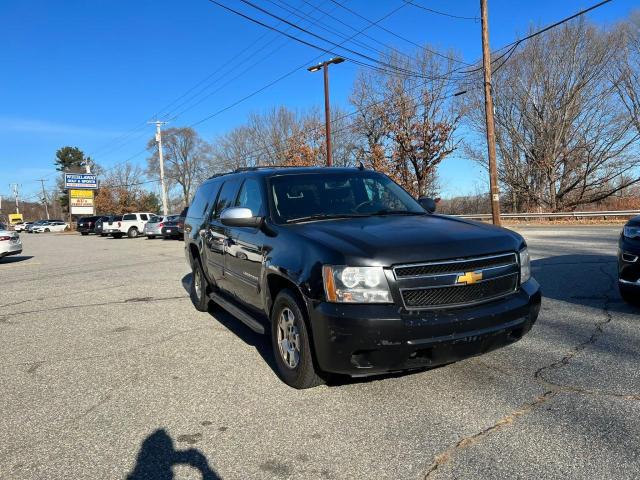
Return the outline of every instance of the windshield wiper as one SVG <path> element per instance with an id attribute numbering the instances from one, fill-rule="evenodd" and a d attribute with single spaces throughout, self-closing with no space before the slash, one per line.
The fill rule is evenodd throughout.
<path id="1" fill-rule="evenodd" d="M 290 219 L 286 220 L 286 223 L 293 223 L 307 221 L 319 220 L 330 219 L 347 218 L 367 216 L 368 215 L 356 214 L 316 214 L 312 215 Z"/>

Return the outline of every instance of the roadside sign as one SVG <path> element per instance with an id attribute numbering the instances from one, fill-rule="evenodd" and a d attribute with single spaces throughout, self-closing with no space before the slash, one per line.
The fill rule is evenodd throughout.
<path id="1" fill-rule="evenodd" d="M 69 173 L 65 173 L 65 179 L 64 188 L 67 189 L 97 189 L 98 187 L 97 174 Z"/>
<path id="2" fill-rule="evenodd" d="M 93 215 L 95 206 L 94 201 L 94 190 L 87 190 L 73 189 L 69 191 L 69 199 L 70 213 L 73 215 Z"/>
<path id="3" fill-rule="evenodd" d="M 8 214 L 9 222 L 12 226 L 13 225 L 24 222 L 23 221 L 23 215 L 21 214 Z"/>

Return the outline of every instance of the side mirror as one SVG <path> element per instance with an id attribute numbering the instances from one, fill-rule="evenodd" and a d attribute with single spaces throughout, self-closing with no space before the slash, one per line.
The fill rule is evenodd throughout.
<path id="1" fill-rule="evenodd" d="M 231 207 L 222 211 L 220 218 L 222 224 L 226 226 L 237 227 L 252 227 L 256 228 L 261 226 L 263 218 L 254 216 L 250 209 L 241 207 Z"/>
<path id="2" fill-rule="evenodd" d="M 433 199 L 428 197 L 420 197 L 418 201 L 419 201 L 420 205 L 429 213 L 434 213 L 436 210 L 436 200 Z"/>

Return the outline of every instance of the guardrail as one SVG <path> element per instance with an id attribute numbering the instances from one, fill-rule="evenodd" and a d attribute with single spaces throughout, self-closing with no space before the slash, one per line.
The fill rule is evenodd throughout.
<path id="1" fill-rule="evenodd" d="M 500 218 L 507 219 L 540 219 L 563 218 L 572 218 L 577 219 L 595 217 L 604 217 L 605 219 L 608 217 L 628 217 L 640 215 L 640 210 L 623 210 L 619 211 L 598 211 L 566 212 L 534 213 L 502 213 Z M 472 214 L 470 215 L 453 215 L 451 216 L 462 218 L 483 220 L 492 218 L 492 214 Z"/>

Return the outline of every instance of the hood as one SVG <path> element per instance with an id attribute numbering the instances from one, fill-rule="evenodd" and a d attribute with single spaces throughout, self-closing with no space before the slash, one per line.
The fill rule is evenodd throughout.
<path id="1" fill-rule="evenodd" d="M 636 217 L 631 218 L 627 223 L 626 225 L 629 226 L 640 226 L 640 216 L 636 216 Z"/>
<path id="2" fill-rule="evenodd" d="M 509 251 L 515 251 L 522 247 L 524 242 L 521 236 L 514 232 L 493 226 L 440 215 L 422 215 L 420 216 L 378 216 L 320 221 L 289 225 L 292 231 L 331 250 L 337 255 L 343 255 L 345 264 L 364 265 L 379 264 L 385 266 L 408 263 L 439 260 L 491 254 Z"/>

